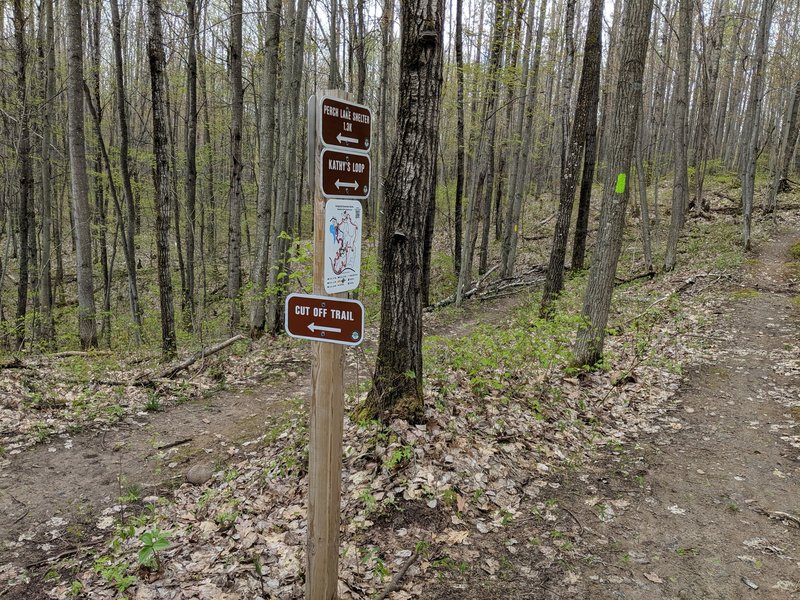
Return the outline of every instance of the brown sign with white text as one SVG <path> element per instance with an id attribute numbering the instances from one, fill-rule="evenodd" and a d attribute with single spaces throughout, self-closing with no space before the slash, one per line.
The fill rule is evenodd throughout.
<path id="1" fill-rule="evenodd" d="M 360 301 L 304 294 L 291 294 L 286 298 L 285 309 L 285 330 L 291 337 L 354 346 L 359 345 L 363 339 L 364 319 L 364 308 Z"/>
<path id="2" fill-rule="evenodd" d="M 365 106 L 329 97 L 323 97 L 320 106 L 320 135 L 323 146 L 332 146 L 366 152 L 370 151 L 372 114 L 369 108 Z"/>

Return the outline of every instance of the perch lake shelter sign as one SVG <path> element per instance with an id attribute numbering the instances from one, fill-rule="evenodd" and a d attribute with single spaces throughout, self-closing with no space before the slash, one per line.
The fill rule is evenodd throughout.
<path id="1" fill-rule="evenodd" d="M 368 107 L 350 101 L 346 92 L 331 90 L 320 98 L 312 95 L 308 104 L 308 180 L 313 189 L 314 233 L 313 274 L 313 294 L 289 294 L 285 304 L 285 330 L 289 336 L 314 341 L 313 350 L 309 420 L 308 495 L 305 596 L 307 600 L 329 600 L 337 596 L 338 576 L 341 483 L 344 409 L 344 346 L 357 346 L 363 341 L 364 307 L 359 301 L 341 297 L 346 292 L 355 290 L 360 284 L 363 205 L 370 195 L 371 165 L 370 160 L 372 113 Z"/>

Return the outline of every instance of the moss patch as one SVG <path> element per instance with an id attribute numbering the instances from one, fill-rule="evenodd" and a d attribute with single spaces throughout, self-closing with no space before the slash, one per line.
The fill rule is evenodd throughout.
<path id="1" fill-rule="evenodd" d="M 790 255 L 795 259 L 800 259 L 800 242 L 796 242 L 790 249 Z"/>
<path id="2" fill-rule="evenodd" d="M 740 300 L 759 297 L 762 294 L 758 291 L 750 289 L 746 289 L 738 291 L 732 293 L 731 296 L 734 300 Z"/>

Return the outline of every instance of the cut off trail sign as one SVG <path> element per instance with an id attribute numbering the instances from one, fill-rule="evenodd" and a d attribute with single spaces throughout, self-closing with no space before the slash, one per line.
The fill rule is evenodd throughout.
<path id="1" fill-rule="evenodd" d="M 362 342 L 364 325 L 364 308 L 360 301 L 321 296 L 301 294 L 290 294 L 285 301 L 285 330 L 291 337 L 351 346 L 357 346 Z"/>

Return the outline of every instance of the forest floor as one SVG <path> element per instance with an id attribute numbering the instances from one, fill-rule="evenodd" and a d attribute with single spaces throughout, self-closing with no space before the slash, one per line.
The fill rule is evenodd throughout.
<path id="1" fill-rule="evenodd" d="M 300 342 L 281 355 L 282 359 L 257 366 L 259 383 L 237 384 L 233 390 L 208 391 L 188 401 L 164 406 L 154 411 L 134 410 L 117 422 L 72 433 L 67 430 L 47 437 L 42 443 L 32 444 L 24 438 L 19 449 L 0 460 L 0 597 L 40 599 L 48 585 L 47 578 L 34 578 L 30 585 L 2 588 L 3 574 L 45 570 L 51 561 L 83 553 L 106 541 L 115 519 L 133 516 L 149 502 L 156 502 L 190 479 L 197 486 L 209 480 L 214 472 L 224 471 L 226 464 L 252 454 L 253 446 L 261 441 L 265 430 L 285 428 L 284 416 L 308 404 L 311 384 L 306 374 L 311 360 L 310 344 Z M 513 295 L 481 303 L 480 310 L 459 317 L 447 312 L 426 315 L 425 333 L 431 335 L 459 336 L 475 327 L 476 323 L 494 323 L 507 315 L 519 301 L 519 296 Z M 363 364 L 364 353 L 362 348 L 348 351 L 348 364 L 359 369 L 358 380 L 370 377 Z M 373 324 L 368 329 L 363 347 L 372 351 L 378 333 Z M 356 392 L 359 382 L 349 390 Z"/>
<path id="2" fill-rule="evenodd" d="M 500 535 L 477 542 L 483 563 L 494 560 L 496 574 L 485 568 L 474 570 L 464 577 L 450 576 L 429 597 L 446 598 L 552 598 L 633 599 L 680 598 L 800 598 L 800 305 L 797 300 L 800 272 L 789 248 L 800 241 L 800 231 L 776 231 L 773 237 L 759 244 L 736 294 L 711 332 L 704 334 L 714 341 L 710 357 L 690 371 L 663 419 L 667 426 L 627 444 L 601 453 L 575 471 L 562 474 L 548 494 L 547 528 L 521 522 Z M 512 555 L 507 539 L 532 540 L 541 551 Z M 552 545 L 560 548 L 558 564 L 553 564 Z"/>
<path id="3" fill-rule="evenodd" d="M 426 315 L 428 361 L 426 422 L 415 427 L 346 421 L 340 597 L 365 599 L 393 586 L 390 598 L 683 598 L 796 597 L 800 592 L 800 332 L 800 269 L 789 248 L 800 241 L 800 213 L 782 213 L 782 228 L 763 223 L 753 257 L 741 269 L 697 264 L 655 281 L 619 287 L 606 370 L 576 375 L 565 371 L 548 354 L 542 367 L 533 354 L 567 347 L 575 320 L 549 326 L 535 321 L 535 298 L 529 292 Z M 134 408 L 115 423 L 73 432 L 59 430 L 36 445 L 26 444 L 0 458 L 0 598 L 294 598 L 301 594 L 305 526 L 304 407 L 308 391 L 308 347 L 299 344 L 281 349 L 259 348 L 247 366 L 255 371 L 260 359 L 281 365 L 232 389 L 206 393 L 152 413 Z M 168 531 L 171 548 L 161 551 L 159 568 L 137 567 L 143 532 Z M 369 352 L 348 351 L 348 373 L 356 373 L 347 407 L 356 405 L 369 376 Z M 195 485 L 184 483 L 189 470 L 198 478 Z M 686 237 L 702 241 L 703 227 Z"/>

